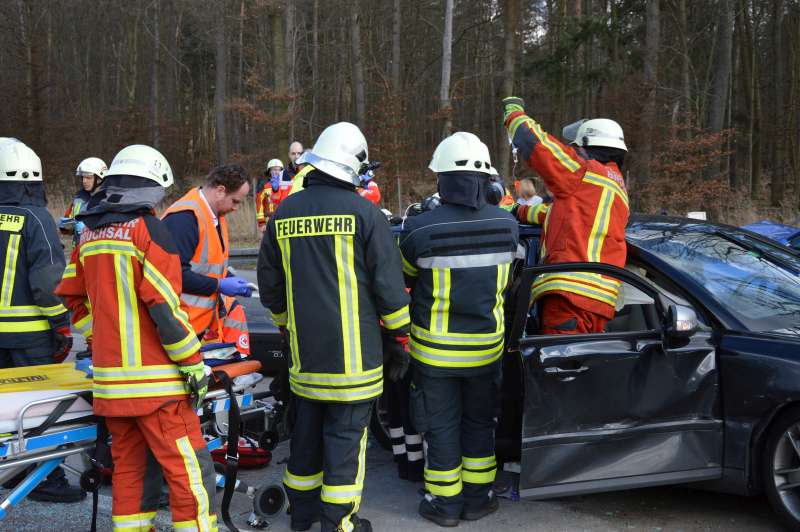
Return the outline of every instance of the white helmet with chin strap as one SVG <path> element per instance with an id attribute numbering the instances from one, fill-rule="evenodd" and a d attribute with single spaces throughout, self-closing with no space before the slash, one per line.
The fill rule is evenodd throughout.
<path id="1" fill-rule="evenodd" d="M 625 143 L 623 130 L 619 124 L 613 120 L 602 118 L 597 118 L 584 121 L 580 124 L 574 140 L 575 144 L 582 147 L 589 147 L 594 146 L 616 148 L 627 152 L 627 148 Z"/>
<path id="2" fill-rule="evenodd" d="M 477 172 L 491 175 L 493 169 L 488 148 L 476 135 L 466 132 L 456 132 L 440 142 L 435 150 L 428 168 L 436 173 L 463 171 Z"/>
<path id="3" fill-rule="evenodd" d="M 339 122 L 329 126 L 320 134 L 311 150 L 303 153 L 296 161 L 295 165 L 308 164 L 320 171 L 337 179 L 356 186 L 361 184 L 360 177 L 369 161 L 367 142 L 363 134 L 357 126 L 348 122 Z"/>
<path id="4" fill-rule="evenodd" d="M 107 165 L 102 159 L 95 157 L 89 157 L 80 162 L 76 170 L 76 176 L 94 175 L 102 179 L 108 169 Z"/>
<path id="5" fill-rule="evenodd" d="M 109 169 L 105 172 L 105 177 L 120 175 L 138 176 L 155 182 L 164 188 L 170 187 L 174 181 L 172 170 L 167 160 L 157 149 L 144 145 L 131 145 L 121 149 L 114 158 Z"/>
<path id="6" fill-rule="evenodd" d="M 3 136 L 0 140 L 0 181 L 12 182 L 43 182 L 41 160 L 32 149 L 17 139 Z"/>

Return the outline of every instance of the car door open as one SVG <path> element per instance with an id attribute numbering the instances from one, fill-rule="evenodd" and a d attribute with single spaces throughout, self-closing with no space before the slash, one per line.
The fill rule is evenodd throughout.
<path id="1" fill-rule="evenodd" d="M 521 385 L 520 490 L 521 497 L 540 498 L 718 478 L 721 474 L 722 452 L 722 424 L 719 400 L 717 363 L 710 330 L 699 326 L 692 308 L 674 303 L 648 281 L 630 271 L 601 264 L 562 264 L 527 267 L 523 270 L 510 303 L 515 308 L 510 326 L 505 376 L 512 387 L 515 380 Z M 625 305 L 618 305 L 616 317 L 607 326 L 607 332 L 598 334 L 538 335 L 530 328 L 528 303 L 532 282 L 537 274 L 577 272 L 620 280 Z M 513 366 L 521 375 L 508 375 Z"/>

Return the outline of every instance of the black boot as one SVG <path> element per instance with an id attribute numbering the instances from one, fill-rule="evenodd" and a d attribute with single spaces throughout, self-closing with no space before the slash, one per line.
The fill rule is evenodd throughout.
<path id="1" fill-rule="evenodd" d="M 28 497 L 32 500 L 42 502 L 65 503 L 73 503 L 78 502 L 86 498 L 86 493 L 78 487 L 71 486 L 60 467 L 54 471 L 30 493 Z"/>
<path id="2" fill-rule="evenodd" d="M 419 514 L 423 517 L 433 522 L 442 527 L 456 527 L 459 523 L 459 518 L 456 516 L 449 515 L 436 506 L 435 501 L 435 497 L 431 497 L 430 495 L 426 495 L 421 502 L 419 506 Z"/>
<path id="3" fill-rule="evenodd" d="M 481 504 L 477 505 L 471 505 L 467 503 L 461 513 L 461 519 L 468 521 L 475 521 L 493 513 L 499 509 L 499 502 L 493 491 L 489 491 L 489 498 Z"/>
<path id="4" fill-rule="evenodd" d="M 310 530 L 314 524 L 320 521 L 320 514 L 317 512 L 309 516 L 302 518 L 296 518 L 291 506 L 288 506 L 287 512 L 290 516 L 290 529 L 295 532 L 304 532 Z"/>
<path id="5" fill-rule="evenodd" d="M 413 482 L 422 482 L 424 479 L 424 460 L 416 460 L 414 461 L 409 461 L 407 465 L 407 475 L 406 480 Z"/>
<path id="6" fill-rule="evenodd" d="M 359 518 L 356 516 L 352 516 L 351 520 L 354 524 L 353 532 L 372 532 L 372 528 L 371 523 L 369 520 Z"/>

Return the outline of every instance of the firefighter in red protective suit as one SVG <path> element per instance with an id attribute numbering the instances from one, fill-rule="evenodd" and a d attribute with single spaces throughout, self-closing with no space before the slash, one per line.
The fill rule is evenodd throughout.
<path id="1" fill-rule="evenodd" d="M 93 331 L 94 413 L 105 418 L 113 443 L 111 448 L 113 461 L 112 516 L 114 531 L 152 531 L 161 489 L 162 473 L 168 484 L 174 530 L 216 531 L 216 516 L 209 507 L 214 493 L 214 469 L 202 436 L 195 408 L 207 390 L 207 372 L 199 353 L 200 344 L 178 297 L 181 291 L 181 263 L 169 231 L 154 214 L 154 206 L 163 200 L 166 188 L 174 182 L 169 164 L 159 152 L 147 146 L 135 145 L 122 149 L 115 158 L 101 187 L 79 218 L 87 226 L 55 293 L 65 298 L 76 327 Z M 196 403 L 189 402 L 191 392 Z"/>
<path id="2" fill-rule="evenodd" d="M 565 145 L 544 131 L 539 124 L 525 114 L 524 103 L 519 97 L 504 98 L 504 123 L 510 139 L 529 166 L 541 175 L 554 197 L 553 205 L 520 206 L 514 210 L 519 222 L 543 224 L 541 255 L 543 264 L 575 262 L 595 262 L 624 267 L 626 259 L 625 229 L 629 215 L 628 196 L 621 171 L 627 150 L 622 129 L 616 122 L 606 119 L 587 120 L 579 124 L 572 147 Z M 541 333 L 546 334 L 567 334 L 602 332 L 607 322 L 614 317 L 615 305 L 621 286 L 618 280 L 598 274 L 576 272 L 543 274 L 537 277 L 532 288 L 533 300 L 541 299 Z"/>
<path id="3" fill-rule="evenodd" d="M 291 192 L 294 174 L 288 174 L 285 170 L 282 162 L 278 159 L 272 159 L 267 164 L 267 171 L 264 179 L 260 179 L 256 188 L 256 212 L 259 231 L 263 232 L 266 226 L 266 223 L 275 211 L 277 207 Z M 288 176 L 288 180 L 284 179 Z"/>

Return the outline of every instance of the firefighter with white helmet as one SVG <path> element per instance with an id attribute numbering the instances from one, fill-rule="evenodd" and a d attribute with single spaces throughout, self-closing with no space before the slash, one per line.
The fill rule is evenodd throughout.
<path id="1" fill-rule="evenodd" d="M 338 530 L 366 532 L 372 530 L 369 521 L 357 517 L 363 491 L 367 431 L 372 405 L 383 389 L 384 338 L 388 349 L 387 376 L 398 381 L 408 368 L 408 356 L 402 343 L 409 323 L 408 296 L 404 288 L 400 257 L 385 215 L 374 205 L 360 198 L 355 190 L 368 163 L 368 143 L 357 126 L 342 121 L 323 130 L 312 150 L 301 155 L 297 164 L 306 164 L 305 189 L 286 198 L 267 224 L 258 259 L 258 283 L 262 303 L 270 309 L 290 348 L 289 384 L 296 401 L 296 417 L 289 458 L 284 477 L 291 508 L 291 530 L 308 530 L 320 518 L 323 532 Z"/>
<path id="2" fill-rule="evenodd" d="M 59 226 L 60 231 L 65 234 L 74 234 L 76 243 L 78 241 L 80 233 L 83 228 L 83 224 L 74 219 L 87 205 L 92 196 L 102 182 L 105 173 L 108 169 L 106 164 L 102 159 L 95 157 L 90 157 L 83 160 L 78 166 L 75 174 L 81 181 L 81 185 L 60 221 Z"/>
<path id="3" fill-rule="evenodd" d="M 0 368 L 8 368 L 56 363 L 64 360 L 72 344 L 68 311 L 53 291 L 60 280 L 65 267 L 65 261 L 55 222 L 47 209 L 41 161 L 32 149 L 18 140 L 11 138 L 0 138 L 0 247 L 2 251 L 2 275 L 0 279 Z M 85 492 L 69 485 L 62 469 L 58 468 L 30 494 L 33 500 L 56 502 L 77 502 L 85 497 Z M 6 484 L 15 484 L 16 479 Z"/>
<path id="4" fill-rule="evenodd" d="M 112 495 L 112 520 L 114 530 L 153 530 L 163 476 L 169 486 L 169 500 L 175 530 L 217 531 L 217 524 L 211 507 L 214 491 L 214 468 L 201 433 L 196 410 L 207 389 L 208 374 L 199 351 L 200 344 L 181 302 L 181 263 L 171 234 L 154 211 L 173 182 L 173 173 L 164 155 L 149 146 L 133 145 L 119 151 L 88 208 L 77 216 L 86 226 L 56 293 L 64 298 L 71 311 L 73 325 L 82 332 L 94 336 L 93 365 L 93 405 L 95 414 L 104 417 L 113 441 L 111 448 L 114 465 Z"/>

